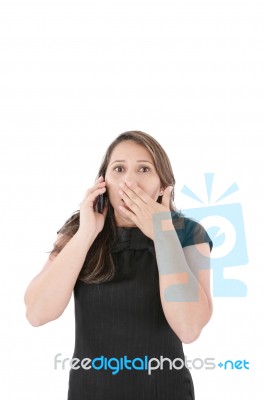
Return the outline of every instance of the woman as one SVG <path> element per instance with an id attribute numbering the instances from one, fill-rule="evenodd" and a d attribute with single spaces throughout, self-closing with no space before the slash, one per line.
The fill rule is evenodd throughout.
<path id="1" fill-rule="evenodd" d="M 25 294 L 28 321 L 34 326 L 40 326 L 59 317 L 65 310 L 74 288 L 76 339 L 69 381 L 68 400 L 110 400 L 117 399 L 190 400 L 195 398 L 191 375 L 185 365 L 182 343 L 190 343 L 197 339 L 212 315 L 212 302 L 210 293 L 209 258 L 212 242 L 204 228 L 198 223 L 179 214 L 173 205 L 175 180 L 168 157 L 158 142 L 148 134 L 138 131 L 129 131 L 118 136 L 108 148 L 99 170 L 97 182 L 87 191 L 78 211 L 71 216 L 59 231 L 52 251 L 43 269 L 30 283 Z M 98 209 L 104 197 L 103 209 Z"/>

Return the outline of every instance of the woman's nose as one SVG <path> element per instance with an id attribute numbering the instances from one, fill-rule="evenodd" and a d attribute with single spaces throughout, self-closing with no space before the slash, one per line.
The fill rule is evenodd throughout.
<path id="1" fill-rule="evenodd" d="M 123 182 L 127 181 L 132 183 L 133 184 L 137 184 L 137 180 L 135 174 L 133 172 L 127 171 L 123 177 Z"/>

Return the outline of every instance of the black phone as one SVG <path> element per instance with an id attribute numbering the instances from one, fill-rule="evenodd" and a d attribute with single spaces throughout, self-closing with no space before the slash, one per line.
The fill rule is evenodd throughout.
<path id="1" fill-rule="evenodd" d="M 103 213 L 103 209 L 107 198 L 107 194 L 105 193 L 102 194 L 97 197 L 96 208 L 96 210 L 97 212 L 102 214 Z"/>

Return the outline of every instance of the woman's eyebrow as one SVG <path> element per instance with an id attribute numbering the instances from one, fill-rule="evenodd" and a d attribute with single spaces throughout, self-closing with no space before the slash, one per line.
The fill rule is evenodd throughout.
<path id="1" fill-rule="evenodd" d="M 153 165 L 153 163 L 147 160 L 136 160 L 136 162 L 145 162 L 149 163 Z M 111 165 L 116 162 L 126 162 L 126 160 L 116 160 L 112 162 Z"/>

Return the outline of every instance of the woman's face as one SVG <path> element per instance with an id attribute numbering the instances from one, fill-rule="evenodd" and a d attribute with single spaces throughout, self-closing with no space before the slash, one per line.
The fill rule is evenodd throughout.
<path id="1" fill-rule="evenodd" d="M 131 140 L 127 140 L 120 143 L 113 149 L 109 163 L 106 171 L 105 178 L 109 200 L 114 209 L 115 218 L 117 226 L 135 226 L 133 222 L 127 217 L 123 213 L 119 208 L 120 205 L 125 205 L 119 193 L 120 188 L 119 183 L 126 180 L 139 187 L 147 193 L 150 197 L 156 201 L 162 188 L 159 176 L 155 168 L 152 157 L 145 147 Z"/>

